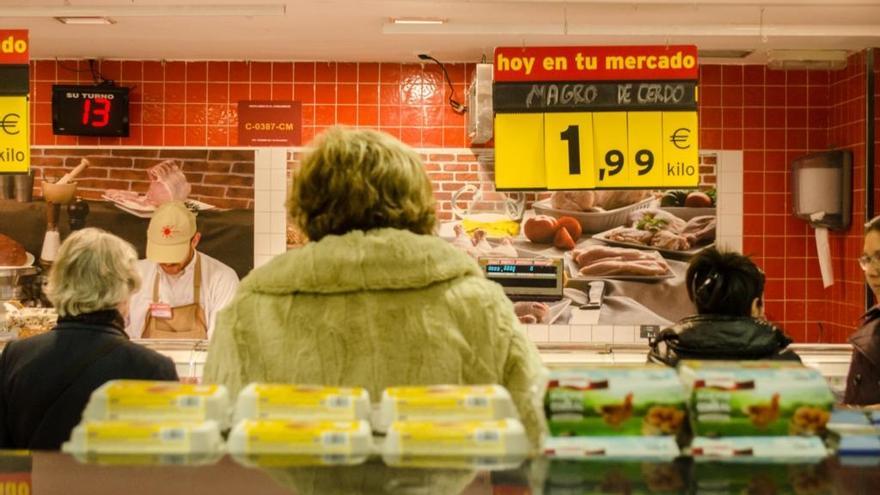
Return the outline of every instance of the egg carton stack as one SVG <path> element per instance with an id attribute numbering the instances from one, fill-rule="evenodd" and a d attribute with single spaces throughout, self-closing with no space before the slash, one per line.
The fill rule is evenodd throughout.
<path id="1" fill-rule="evenodd" d="M 331 387 L 285 384 L 252 383 L 239 394 L 233 417 L 235 426 L 231 430 L 227 445 L 228 451 L 237 460 L 247 465 L 270 466 L 288 466 L 302 464 L 355 464 L 364 461 L 373 450 L 372 433 L 368 420 L 371 412 L 369 392 L 362 388 Z"/>
<path id="2" fill-rule="evenodd" d="M 686 420 L 686 397 L 685 392 L 674 370 L 656 366 L 617 367 L 597 367 L 555 371 L 551 373 L 545 397 L 545 413 L 548 421 L 549 435 L 544 442 L 543 451 L 547 456 L 577 459 L 647 459 L 666 460 L 673 459 L 680 454 L 676 437 L 682 430 Z"/>
<path id="3" fill-rule="evenodd" d="M 496 459 L 501 466 L 508 459 L 521 458 L 529 453 L 528 439 L 508 391 L 499 385 L 476 385 L 470 386 L 436 385 L 417 387 L 391 387 L 383 392 L 379 413 L 374 423 L 376 430 L 387 433 L 381 451 L 385 462 L 391 465 L 412 465 L 411 459 L 470 458 Z"/>
<path id="4" fill-rule="evenodd" d="M 698 461 L 718 460 L 748 462 L 811 462 L 820 460 L 828 454 L 820 435 L 825 434 L 834 401 L 833 395 L 819 371 L 804 367 L 798 363 L 775 361 L 728 362 L 720 361 L 684 361 L 679 366 L 679 375 L 689 395 L 689 416 L 691 429 L 694 436 L 688 451 Z"/>
<path id="5" fill-rule="evenodd" d="M 218 385 L 197 385 L 160 381 L 114 380 L 105 384 L 93 392 L 82 416 L 82 421 L 73 430 L 69 441 L 63 445 L 62 451 L 89 458 L 107 459 L 113 456 L 158 456 L 159 460 L 166 459 L 206 460 L 218 458 L 222 453 L 221 430 L 226 427 L 229 407 L 229 396 L 225 387 Z"/>

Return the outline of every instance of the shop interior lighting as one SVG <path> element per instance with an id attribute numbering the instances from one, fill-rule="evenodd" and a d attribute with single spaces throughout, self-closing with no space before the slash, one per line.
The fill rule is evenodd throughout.
<path id="1" fill-rule="evenodd" d="M 446 19 L 436 18 L 392 18 L 391 20 L 392 24 L 399 25 L 441 25 L 446 23 Z"/>
<path id="2" fill-rule="evenodd" d="M 55 17 L 56 20 L 64 24 L 73 25 L 106 25 L 115 24 L 116 21 L 107 17 L 87 16 L 89 17 Z"/>
<path id="3" fill-rule="evenodd" d="M 180 17 L 184 16 L 241 17 L 274 16 L 286 15 L 286 4 L 164 4 L 162 5 L 72 5 L 42 6 L 32 5 L 0 6 L 0 18 L 28 18 L 51 17 L 58 19 L 67 18 L 101 18 L 118 19 L 124 17 Z"/>

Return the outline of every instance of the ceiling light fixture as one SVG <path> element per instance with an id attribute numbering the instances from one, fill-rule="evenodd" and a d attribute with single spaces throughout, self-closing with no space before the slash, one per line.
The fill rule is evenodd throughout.
<path id="1" fill-rule="evenodd" d="M 393 24 L 402 25 L 441 25 L 446 23 L 448 21 L 446 19 L 438 18 L 430 18 L 408 17 L 401 18 L 392 18 L 391 21 Z"/>
<path id="2" fill-rule="evenodd" d="M 191 5 L 183 4 L 166 4 L 164 5 L 70 5 L 48 6 L 33 6 L 25 5 L 0 7 L 0 18 L 17 18 L 46 17 L 63 18 L 86 17 L 105 17 L 117 19 L 123 17 L 150 17 L 217 16 L 240 17 L 273 16 L 286 15 L 286 4 L 222 4 L 218 5 L 206 4 Z"/>
<path id="3" fill-rule="evenodd" d="M 84 16 L 80 17 L 55 17 L 56 20 L 64 24 L 71 25 L 106 25 L 115 24 L 116 21 L 107 17 L 91 16 Z"/>

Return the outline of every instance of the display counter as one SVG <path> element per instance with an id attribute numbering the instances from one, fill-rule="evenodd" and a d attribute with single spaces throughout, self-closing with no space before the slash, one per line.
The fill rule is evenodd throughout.
<path id="1" fill-rule="evenodd" d="M 814 463 L 741 463 L 697 462 L 684 458 L 672 461 L 561 460 L 555 459 L 512 460 L 494 467 L 485 463 L 489 461 L 448 459 L 443 462 L 410 460 L 412 467 L 387 465 L 382 459 L 367 459 L 353 465 L 320 466 L 310 465 L 302 459 L 273 459 L 277 463 L 293 466 L 255 467 L 229 457 L 219 457 L 188 464 L 164 465 L 162 460 L 142 457 L 85 460 L 58 453 L 0 452 L 0 485 L 3 493 L 21 495 L 59 494 L 72 495 L 118 494 L 135 495 L 141 494 L 190 495 L 197 493 L 221 494 L 403 494 L 484 495 L 605 493 L 612 494 L 648 493 L 657 494 L 701 493 L 724 494 L 874 494 L 880 484 L 880 458 L 830 458 Z"/>
<path id="2" fill-rule="evenodd" d="M 243 277 L 253 268 L 254 224 L 254 212 L 250 210 L 208 210 L 199 212 L 197 223 L 202 237 L 198 250 L 223 262 L 235 270 L 239 277 Z M 42 201 L 22 203 L 11 200 L 0 200 L 0 232 L 22 244 L 26 250 L 36 257 L 40 255 L 47 222 L 46 203 Z M 150 218 L 140 218 L 117 208 L 110 203 L 101 201 L 88 201 L 90 211 L 85 225 L 106 230 L 128 241 L 137 249 L 139 258 L 145 258 L 146 234 Z M 62 212 L 59 228 L 63 240 L 69 233 L 67 212 Z"/>

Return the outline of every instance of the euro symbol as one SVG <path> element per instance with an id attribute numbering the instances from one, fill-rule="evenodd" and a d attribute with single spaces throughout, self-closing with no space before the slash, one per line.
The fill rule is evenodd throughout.
<path id="1" fill-rule="evenodd" d="M 683 146 L 678 143 L 687 143 L 689 139 L 690 129 L 686 128 L 677 128 L 673 133 L 670 139 L 672 143 L 676 148 L 684 150 L 689 148 L 691 146 L 688 144 Z"/>
<path id="2" fill-rule="evenodd" d="M 20 133 L 20 131 L 16 130 L 20 121 L 20 115 L 15 113 L 9 113 L 4 116 L 0 121 L 0 127 L 6 134 L 11 135 L 16 135 Z"/>

